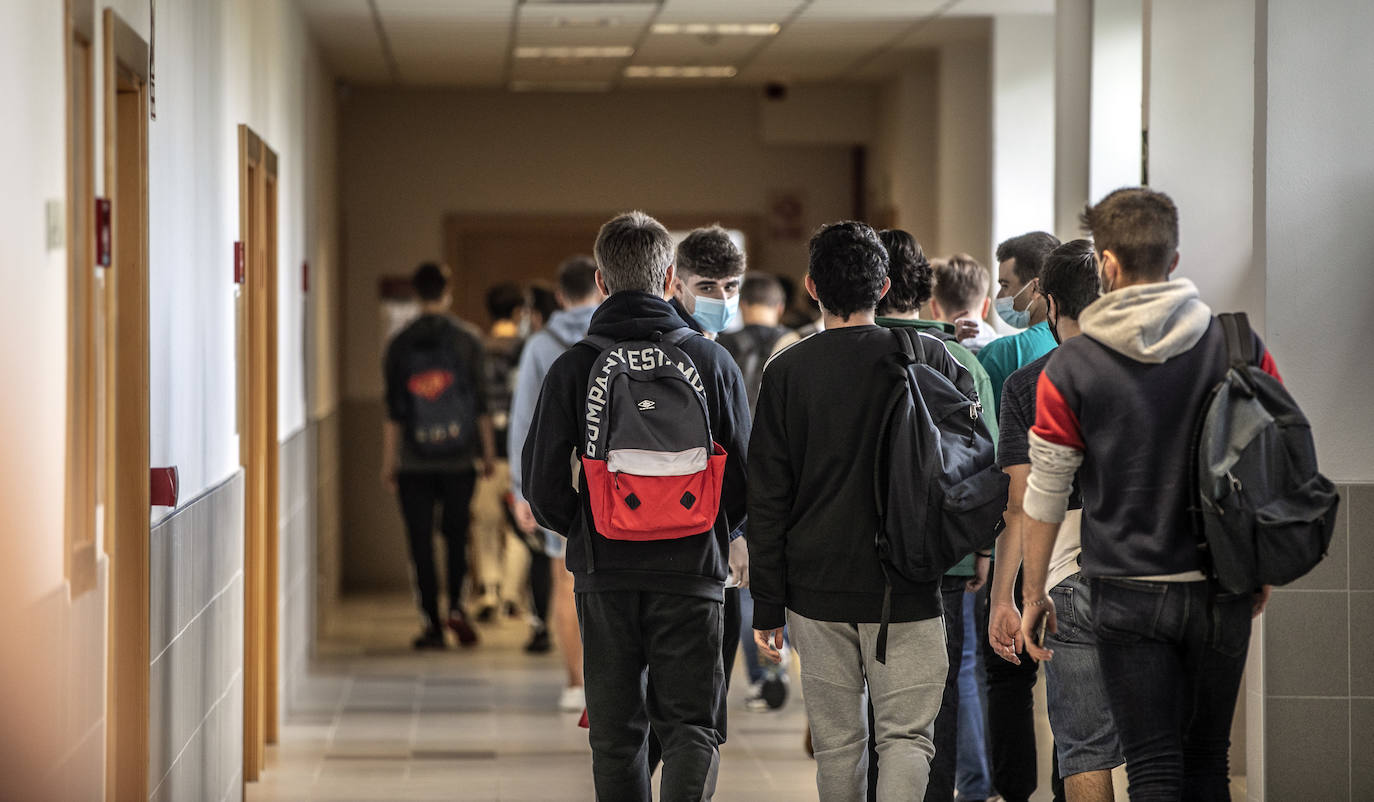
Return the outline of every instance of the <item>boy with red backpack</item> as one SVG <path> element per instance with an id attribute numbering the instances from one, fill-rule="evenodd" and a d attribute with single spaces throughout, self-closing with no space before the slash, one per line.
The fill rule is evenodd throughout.
<path id="1" fill-rule="evenodd" d="M 592 317 L 588 339 L 568 350 L 549 368 L 523 453 L 523 490 L 540 525 L 568 535 L 567 566 L 572 573 L 584 649 L 584 678 L 596 794 L 603 800 L 651 800 L 647 745 L 650 723 L 663 748 L 661 800 L 709 800 L 714 790 L 724 718 L 725 682 L 721 650 L 729 536 L 744 521 L 745 461 L 750 428 L 747 399 L 740 372 L 724 349 L 687 328 L 667 300 L 674 287 L 674 244 L 667 230 L 650 216 L 632 211 L 604 224 L 595 243 L 598 284 L 609 297 Z"/>

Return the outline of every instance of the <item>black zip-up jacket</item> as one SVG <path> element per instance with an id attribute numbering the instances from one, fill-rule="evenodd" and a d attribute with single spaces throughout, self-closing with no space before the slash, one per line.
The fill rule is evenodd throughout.
<path id="1" fill-rule="evenodd" d="M 524 492 L 540 525 L 568 536 L 567 567 L 574 575 L 576 592 L 639 590 L 721 599 L 726 578 L 729 534 L 739 527 L 745 518 L 747 446 L 751 430 L 746 392 L 737 365 L 721 346 L 703 337 L 690 337 L 679 346 L 692 360 L 703 381 L 713 438 L 727 453 L 720 512 L 712 531 L 685 538 L 644 543 L 610 540 L 595 532 L 584 479 L 579 468 L 575 490 L 573 469 L 583 455 L 585 407 L 588 381 L 599 351 L 581 344 L 571 348 L 555 361 L 545 379 L 523 454 Z M 620 340 L 644 339 L 689 325 L 671 304 L 648 293 L 627 291 L 614 294 L 595 311 L 588 333 Z"/>

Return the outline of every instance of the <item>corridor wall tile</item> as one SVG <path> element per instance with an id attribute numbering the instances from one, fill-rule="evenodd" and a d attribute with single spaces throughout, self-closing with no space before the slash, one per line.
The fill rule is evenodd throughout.
<path id="1" fill-rule="evenodd" d="M 1296 699 L 1270 698 L 1267 703 L 1269 714 L 1266 724 L 1266 743 L 1282 744 L 1282 748 L 1268 748 L 1265 769 L 1265 794 L 1269 800 L 1328 800 L 1332 802 L 1350 800 L 1350 699 Z"/>
<path id="2" fill-rule="evenodd" d="M 1351 703 L 1351 737 L 1352 755 L 1363 754 L 1363 758 L 1351 762 L 1351 798 L 1355 800 L 1374 800 L 1374 759 L 1370 759 L 1371 749 L 1374 749 L 1374 698 L 1354 698 Z"/>
<path id="3" fill-rule="evenodd" d="M 1350 593 L 1350 618 L 1349 643 L 1355 658 L 1350 661 L 1351 683 L 1351 696 L 1374 697 L 1374 591 L 1358 591 Z M 1373 741 L 1370 748 L 1374 749 Z"/>
<path id="4" fill-rule="evenodd" d="M 1350 694 L 1348 659 L 1350 645 L 1347 640 L 1349 618 L 1346 593 L 1337 591 L 1301 591 L 1275 590 L 1265 614 L 1265 676 L 1266 694 L 1270 696 L 1317 696 L 1344 697 Z"/>
<path id="5" fill-rule="evenodd" d="M 1350 569 L 1350 586 L 1352 590 L 1374 590 L 1374 484 L 1358 484 L 1345 487 L 1341 503 L 1348 509 L 1349 517 Z"/>

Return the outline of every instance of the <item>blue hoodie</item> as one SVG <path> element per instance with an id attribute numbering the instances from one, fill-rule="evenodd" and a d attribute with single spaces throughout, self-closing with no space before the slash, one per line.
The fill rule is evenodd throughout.
<path id="1" fill-rule="evenodd" d="M 554 361 L 569 347 L 574 345 L 586 336 L 596 305 L 554 311 L 545 328 L 530 337 L 524 346 L 517 370 L 516 384 L 512 395 L 507 437 L 512 491 L 517 499 L 524 501 L 521 459 L 526 439 L 545 377 Z"/>

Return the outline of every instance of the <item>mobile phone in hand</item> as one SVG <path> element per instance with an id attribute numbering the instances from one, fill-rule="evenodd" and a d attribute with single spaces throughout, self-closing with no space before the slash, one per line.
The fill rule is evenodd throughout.
<path id="1" fill-rule="evenodd" d="M 1035 632 L 1035 642 L 1038 647 L 1044 648 L 1048 621 L 1048 614 L 1044 614 L 1041 618 Z"/>

